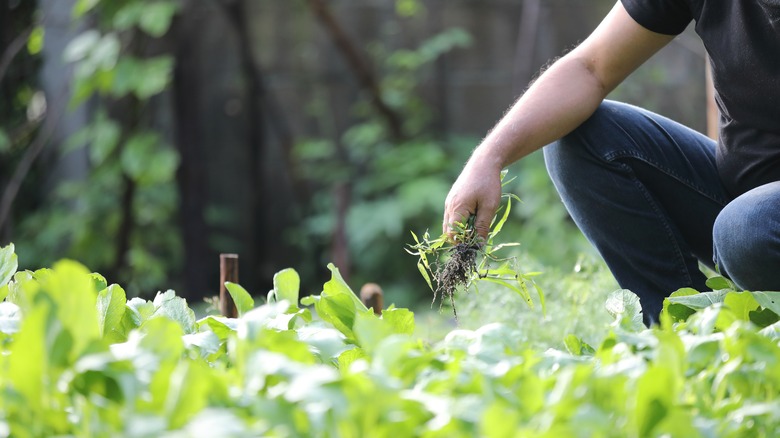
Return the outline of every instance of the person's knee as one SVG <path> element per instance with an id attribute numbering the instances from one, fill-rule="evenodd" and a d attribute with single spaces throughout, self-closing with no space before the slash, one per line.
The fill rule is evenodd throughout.
<path id="1" fill-rule="evenodd" d="M 713 230 L 714 251 L 719 268 L 740 287 L 749 290 L 780 290 L 780 238 L 772 216 L 776 215 L 774 203 L 761 201 L 748 194 L 736 199 L 726 206 L 716 219 Z"/>

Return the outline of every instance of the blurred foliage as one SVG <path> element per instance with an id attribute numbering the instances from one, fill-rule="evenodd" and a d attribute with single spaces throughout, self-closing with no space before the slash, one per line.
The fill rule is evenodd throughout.
<path id="1" fill-rule="evenodd" d="M 70 108 L 87 105 L 90 122 L 65 142 L 58 154 L 68 154 L 85 147 L 90 166 L 84 179 L 67 181 L 57 186 L 38 210 L 20 219 L 15 239 L 26 248 L 20 255 L 23 265 L 46 265 L 65 254 L 87 264 L 128 282 L 130 294 L 149 293 L 169 280 L 170 272 L 177 268 L 181 244 L 174 222 L 178 199 L 175 183 L 175 173 L 179 160 L 177 151 L 168 144 L 148 110 L 151 99 L 166 90 L 172 77 L 173 57 L 155 52 L 155 41 L 166 33 L 179 6 L 176 0 L 130 0 L 120 1 L 80 0 L 75 3 L 72 16 L 72 27 L 85 29 L 69 42 L 62 57 L 73 69 Z M 40 48 L 42 35 L 33 31 L 29 45 Z"/>
<path id="2" fill-rule="evenodd" d="M 302 252 L 330 245 L 339 217 L 333 191 L 340 184 L 349 184 L 351 201 L 346 217 L 354 283 L 378 282 L 384 286 L 390 301 L 408 305 L 419 300 L 426 302 L 425 287 L 410 260 L 402 255 L 402 247 L 410 241 L 409 229 L 422 234 L 427 228 L 436 234 L 440 228 L 442 206 L 450 185 L 479 139 L 441 135 L 432 127 L 438 114 L 419 96 L 419 85 L 429 77 L 435 62 L 449 52 L 468 46 L 471 41 L 470 35 L 461 28 L 450 28 L 432 36 L 415 48 L 393 47 L 383 41 L 374 41 L 367 45 L 381 76 L 381 96 L 404 120 L 402 139 L 394 139 L 371 103 L 370 96 L 365 95 L 353 106 L 353 117 L 359 121 L 339 134 L 327 103 L 328 91 L 322 86 L 309 105 L 310 114 L 317 119 L 323 136 L 298 142 L 294 154 L 300 165 L 299 172 L 318 188 L 304 216 L 303 231 L 292 235 Z M 513 211 L 511 220 L 506 224 L 506 239 L 522 242 L 522 252 L 531 252 L 542 262 L 571 269 L 580 253 L 593 250 L 570 221 L 549 180 L 540 154 L 536 154 L 516 166 L 520 168 L 518 180 L 508 187 L 508 191 L 519 195 L 524 202 Z M 420 20 L 426 10 L 419 1 L 397 1 L 396 20 Z M 329 261 L 331 254 L 325 253 L 325 260 L 312 261 L 314 265 Z"/>
<path id="3" fill-rule="evenodd" d="M 363 96 L 353 105 L 353 118 L 358 121 L 343 132 L 338 132 L 327 105 L 327 90 L 321 87 L 309 106 L 310 113 L 319 123 L 323 137 L 307 139 L 296 144 L 295 157 L 300 166 L 299 171 L 316 188 L 310 205 L 305 206 L 303 230 L 291 236 L 303 252 L 330 245 L 339 216 L 332 192 L 340 185 L 348 185 L 351 201 L 345 219 L 355 283 L 373 281 L 386 285 L 394 299 L 405 302 L 417 300 L 421 285 L 415 266 L 404 255 L 403 248 L 409 237 L 408 230 L 428 228 L 439 219 L 443 200 L 459 166 L 465 159 L 471 141 L 447 139 L 434 132 L 431 126 L 434 114 L 418 93 L 418 86 L 440 55 L 470 44 L 470 36 L 463 29 L 452 28 L 433 36 L 415 48 L 392 48 L 382 41 L 371 42 L 368 47 L 380 75 L 381 98 L 403 119 L 402 138 L 394 138 L 381 115 L 375 111 L 369 96 Z M 398 1 L 398 20 L 415 20 L 422 9 L 420 2 Z"/>
<path id="4" fill-rule="evenodd" d="M 46 265 L 63 256 L 75 258 L 127 285 L 129 294 L 150 293 L 163 285 L 170 285 L 182 259 L 181 238 L 175 223 L 179 197 L 173 176 L 180 162 L 176 150 L 168 144 L 165 123 L 156 112 L 169 86 L 175 61 L 161 42 L 183 2 L 175 0 L 77 0 L 73 10 L 71 28 L 82 29 L 62 53 L 73 72 L 71 108 L 84 107 L 91 120 L 57 152 L 86 154 L 90 168 L 86 177 L 60 184 L 43 200 L 38 193 L 45 188 L 40 174 L 29 175 L 35 187 L 21 193 L 15 204 L 14 240 L 23 248 L 19 262 L 26 267 Z M 392 132 L 367 93 L 357 93 L 346 129 L 340 125 L 329 104 L 331 91 L 325 83 L 311 84 L 312 97 L 307 110 L 319 127 L 317 135 L 297 143 L 294 153 L 295 172 L 314 192 L 299 209 L 303 227 L 283 230 L 301 255 L 298 264 L 305 278 L 330 259 L 333 234 L 340 220 L 347 231 L 353 283 L 378 282 L 383 285 L 390 301 L 407 305 L 428 298 L 413 261 L 402 250 L 411 239 L 409 232 L 439 231 L 443 202 L 449 188 L 478 138 L 454 137 L 436 129 L 440 116 L 421 94 L 421 85 L 434 79 L 436 64 L 444 55 L 469 45 L 472 38 L 461 28 L 449 28 L 409 47 L 397 45 L 398 38 L 384 38 L 404 25 L 422 26 L 428 11 L 420 0 L 395 0 L 395 21 L 376 31 L 376 41 L 356 42 L 369 53 L 378 74 L 381 99 L 403 120 L 400 137 Z M 554 191 L 538 153 L 517 165 L 518 180 L 508 189 L 525 201 L 514 209 L 505 227 L 507 239 L 523 243 L 520 252 L 552 266 L 571 269 L 579 253 L 593 251 L 568 218 Z M 33 70 L 27 74 L 28 82 L 17 87 L 12 114 L 22 121 L 41 99 Z M 0 129 L 0 152 L 3 174 L 10 174 L 15 158 L 32 139 Z M 27 58 L 36 59 L 46 39 L 41 26 L 29 33 Z M 340 213 L 333 194 L 339 186 L 348 186 L 350 201 L 345 215 Z M 212 208 L 203 213 L 210 224 L 236 213 Z M 46 173 L 52 166 L 34 167 L 33 172 Z M 214 241 L 220 237 L 216 232 L 204 237 Z"/>

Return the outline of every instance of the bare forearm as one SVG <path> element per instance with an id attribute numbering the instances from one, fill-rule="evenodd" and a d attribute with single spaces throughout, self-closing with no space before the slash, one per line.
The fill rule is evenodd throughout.
<path id="1" fill-rule="evenodd" d="M 596 110 L 608 91 L 588 67 L 588 63 L 575 56 L 569 56 L 561 59 L 546 71 L 513 106 L 494 128 L 475 151 L 470 161 L 476 161 L 498 168 L 505 167 L 534 151 L 566 135 L 582 123 Z"/>

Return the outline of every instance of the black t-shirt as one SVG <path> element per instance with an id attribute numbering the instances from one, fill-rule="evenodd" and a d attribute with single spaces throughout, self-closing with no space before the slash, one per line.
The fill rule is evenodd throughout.
<path id="1" fill-rule="evenodd" d="M 621 0 L 629 15 L 642 26 L 657 33 L 673 35 L 681 33 L 693 19 L 696 23 L 695 30 L 702 39 L 710 57 L 716 94 L 716 101 L 720 111 L 720 137 L 717 152 L 717 164 L 721 180 L 729 193 L 736 196 L 765 183 L 780 180 L 780 0 Z"/>

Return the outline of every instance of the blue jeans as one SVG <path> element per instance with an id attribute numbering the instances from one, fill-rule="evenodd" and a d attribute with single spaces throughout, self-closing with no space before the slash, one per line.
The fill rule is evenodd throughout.
<path id="1" fill-rule="evenodd" d="M 577 225 L 600 253 L 621 286 L 640 296 L 646 323 L 657 320 L 665 297 L 682 286 L 708 291 L 698 261 L 719 270 L 742 288 L 750 290 L 780 290 L 780 182 L 766 184 L 732 199 L 721 186 L 715 163 L 715 144 L 711 139 L 659 115 L 622 103 L 605 101 L 593 115 L 571 134 L 543 149 L 549 174 L 567 209 Z"/>

